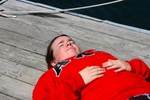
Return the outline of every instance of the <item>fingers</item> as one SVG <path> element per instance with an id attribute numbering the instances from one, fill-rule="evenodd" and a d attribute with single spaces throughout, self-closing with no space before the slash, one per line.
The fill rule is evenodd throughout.
<path id="1" fill-rule="evenodd" d="M 92 66 L 87 68 L 89 68 L 89 71 L 94 72 L 102 73 L 106 71 L 105 70 L 104 68 L 100 68 L 99 66 Z"/>
<path id="2" fill-rule="evenodd" d="M 100 66 L 89 66 L 91 67 L 87 67 L 80 71 L 79 73 L 82 77 L 85 83 L 86 84 L 87 84 L 98 78 L 103 76 L 105 72 L 105 69 L 103 68 L 98 67 Z"/>
<path id="3" fill-rule="evenodd" d="M 118 68 L 120 68 L 120 66 L 116 65 L 112 65 L 107 67 L 108 70 Z"/>
<path id="4" fill-rule="evenodd" d="M 91 77 L 97 77 L 95 78 L 99 77 L 102 77 L 104 75 L 105 71 L 105 69 L 103 68 L 98 67 L 100 66 L 89 66 L 91 67 L 87 67 L 88 72 Z"/>
<path id="5" fill-rule="evenodd" d="M 102 66 L 104 67 L 108 67 L 113 65 L 113 62 L 111 60 L 107 60 L 109 61 L 103 63 Z"/>
<path id="6" fill-rule="evenodd" d="M 109 70 L 112 69 L 117 69 L 115 70 L 113 71 L 115 72 L 119 72 L 124 70 L 129 71 L 131 71 L 131 67 L 127 62 L 120 60 L 110 60 L 110 58 L 107 62 L 103 63 L 103 65 L 102 66 L 107 69 Z"/>
<path id="7" fill-rule="evenodd" d="M 114 70 L 114 72 L 119 72 L 124 70 L 125 69 L 120 69 L 122 68 Z"/>
<path id="8" fill-rule="evenodd" d="M 116 68 L 118 64 L 118 60 L 111 60 L 109 59 L 108 61 L 102 64 L 102 67 L 109 69 L 111 69 Z"/>

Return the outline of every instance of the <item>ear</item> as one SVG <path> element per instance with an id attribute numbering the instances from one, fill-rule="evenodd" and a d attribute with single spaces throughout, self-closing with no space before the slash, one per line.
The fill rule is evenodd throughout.
<path id="1" fill-rule="evenodd" d="M 50 62 L 52 66 L 55 66 L 56 65 L 56 61 L 54 60 L 53 60 Z"/>

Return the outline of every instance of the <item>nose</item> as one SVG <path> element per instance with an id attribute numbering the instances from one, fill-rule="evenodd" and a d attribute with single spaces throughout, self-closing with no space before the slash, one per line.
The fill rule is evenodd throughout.
<path id="1" fill-rule="evenodd" d="M 71 46 L 72 45 L 69 41 L 67 44 L 67 46 Z"/>

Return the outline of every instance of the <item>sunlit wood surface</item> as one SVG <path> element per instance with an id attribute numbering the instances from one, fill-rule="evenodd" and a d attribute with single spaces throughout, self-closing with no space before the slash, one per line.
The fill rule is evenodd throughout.
<path id="1" fill-rule="evenodd" d="M 134 58 L 139 58 L 143 60 L 150 66 L 150 34 L 145 33 L 136 31 L 129 29 L 120 27 L 113 25 L 108 24 L 103 21 L 98 22 L 83 18 L 63 13 L 59 14 L 55 14 L 46 13 L 48 14 L 24 15 L 16 15 L 16 18 L 8 18 L 0 16 L 0 100 L 32 100 L 32 91 L 38 79 L 47 69 L 45 58 L 46 50 L 49 43 L 54 37 L 60 34 L 68 34 L 80 45 L 83 50 L 94 48 L 111 53 L 120 59 L 127 60 Z M 35 10 L 39 11 L 48 9 L 28 4 L 14 0 L 9 0 L 0 6 L 0 9 L 3 9 L 7 11 L 26 11 Z"/>

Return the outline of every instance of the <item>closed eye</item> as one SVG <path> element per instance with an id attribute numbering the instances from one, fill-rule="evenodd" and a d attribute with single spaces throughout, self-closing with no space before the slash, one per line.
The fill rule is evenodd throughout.
<path id="1" fill-rule="evenodd" d="M 65 44 L 61 43 L 57 46 L 60 47 L 61 47 Z"/>

